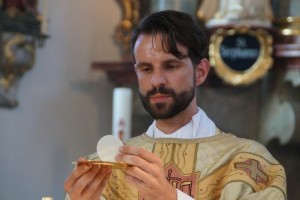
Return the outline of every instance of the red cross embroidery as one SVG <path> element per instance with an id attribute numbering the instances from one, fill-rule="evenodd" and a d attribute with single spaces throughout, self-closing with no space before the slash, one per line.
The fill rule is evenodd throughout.
<path id="1" fill-rule="evenodd" d="M 192 197 L 195 197 L 196 189 L 196 185 L 199 174 L 196 172 L 188 174 L 183 174 L 180 169 L 177 169 L 177 167 L 175 167 L 173 163 L 169 163 L 168 165 L 164 167 L 165 172 L 167 180 L 169 181 L 172 186 L 182 191 Z"/>
<path id="2" fill-rule="evenodd" d="M 235 168 L 243 171 L 247 173 L 256 183 L 260 183 L 267 184 L 268 180 L 268 176 L 265 172 L 261 166 L 261 164 L 256 160 L 253 159 L 249 159 L 243 162 L 237 163 L 234 164 Z"/>

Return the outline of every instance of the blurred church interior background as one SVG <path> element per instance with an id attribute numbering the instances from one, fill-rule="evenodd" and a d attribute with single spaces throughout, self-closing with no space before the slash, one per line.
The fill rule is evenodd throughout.
<path id="1" fill-rule="evenodd" d="M 19 15 L 15 12 L 31 13 L 37 20 L 29 21 L 31 30 L 35 22 L 40 29 L 35 32 L 19 30 L 37 45 L 29 51 L 34 63 L 20 74 L 19 70 L 11 83 L 11 76 L 6 76 L 7 68 L 2 66 L 10 66 L 8 52 L 6 61 L 1 60 L 0 73 L 0 156 L 1 160 L 0 175 L 1 179 L 0 196 L 1 200 L 22 199 L 40 199 L 45 196 L 51 196 L 56 200 L 64 198 L 63 182 L 73 167 L 71 163 L 79 157 L 95 152 L 97 142 L 100 137 L 112 133 L 112 120 L 113 90 L 118 87 L 129 87 L 133 90 L 131 136 L 141 134 L 153 121 L 144 110 L 139 100 L 136 82 L 126 41 L 126 33 L 136 21 L 125 22 L 127 11 L 122 2 L 128 2 L 133 7 L 137 7 L 137 16 L 137 20 L 152 9 L 157 10 L 161 8 L 174 9 L 180 0 L 130 0 L 126 1 L 116 0 L 91 0 L 87 1 L 77 0 L 68 1 L 60 0 L 45 0 L 31 1 L 36 7 L 26 7 L 22 10 L 6 9 L 9 1 L 1 0 L 1 47 L 5 46 L 5 28 L 10 32 L 18 33 L 18 30 L 12 30 L 5 20 Z M 287 176 L 288 199 L 296 200 L 300 194 L 297 186 L 300 182 L 299 170 L 300 166 L 300 55 L 300 0 L 271 0 L 270 3 L 273 14 L 272 25 L 265 28 L 273 39 L 271 56 L 272 64 L 263 76 L 248 84 L 235 85 L 227 82 L 212 68 L 206 84 L 199 88 L 198 99 L 199 104 L 223 131 L 232 133 L 238 136 L 256 140 L 264 144 L 285 168 Z M 196 15 L 199 21 L 210 37 L 219 26 L 212 27 L 205 26 L 205 21 L 201 21 L 199 11 L 205 0 L 181 0 L 190 6 L 177 7 Z M 129 20 L 135 20 L 134 15 Z M 11 46 L 12 52 L 16 48 Z M 165 2 L 164 6 L 159 4 Z"/>

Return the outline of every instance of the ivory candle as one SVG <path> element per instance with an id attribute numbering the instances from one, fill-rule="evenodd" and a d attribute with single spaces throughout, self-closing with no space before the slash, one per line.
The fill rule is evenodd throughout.
<path id="1" fill-rule="evenodd" d="M 113 109 L 112 130 L 112 134 L 115 136 L 119 137 L 119 139 L 123 141 L 123 142 L 127 140 L 131 137 L 131 119 L 132 113 L 131 115 L 132 109 L 132 91 L 130 88 L 120 87 L 119 88 L 115 88 L 113 92 Z"/>

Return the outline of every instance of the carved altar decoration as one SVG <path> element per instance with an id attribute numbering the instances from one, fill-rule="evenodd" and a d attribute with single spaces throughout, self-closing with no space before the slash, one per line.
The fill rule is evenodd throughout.
<path id="1" fill-rule="evenodd" d="M 293 16 L 288 17 L 277 20 L 275 24 L 278 28 L 278 33 L 274 47 L 275 52 L 274 55 L 277 59 L 279 59 L 286 68 L 286 72 L 284 80 L 290 83 L 295 87 L 300 87 L 300 17 Z"/>
<path id="2" fill-rule="evenodd" d="M 0 107 L 14 108 L 18 105 L 17 96 L 18 85 L 21 78 L 25 73 L 33 67 L 35 59 L 35 49 L 37 45 L 42 46 L 44 40 L 48 37 L 41 31 L 45 31 L 45 16 L 43 17 L 37 10 L 38 0 L 4 0 L 0 2 L 0 16 L 1 20 L 0 43 L 0 47 L 2 52 L 0 64 Z"/>
<path id="3" fill-rule="evenodd" d="M 203 1 L 199 8 L 197 12 L 197 16 L 200 20 L 204 21 L 207 28 L 222 26 L 232 25 L 237 26 L 252 26 L 267 27 L 271 27 L 272 22 L 273 18 L 273 13 L 270 2 L 269 0 L 203 0 Z"/>
<path id="4" fill-rule="evenodd" d="M 118 2 L 121 6 L 123 14 L 122 19 L 120 23 L 117 27 L 115 31 L 114 37 L 117 43 L 120 44 L 121 48 L 121 53 L 124 59 L 128 59 L 130 52 L 130 40 L 132 31 L 135 25 L 139 22 L 140 18 L 140 1 L 138 0 L 117 0 Z"/>
<path id="5" fill-rule="evenodd" d="M 229 30 L 223 29 L 219 29 L 214 32 L 210 39 L 209 52 L 209 58 L 211 63 L 215 70 L 217 75 L 223 79 L 227 83 L 233 85 L 247 85 L 252 83 L 266 74 L 266 73 L 272 65 L 273 61 L 272 56 L 272 38 L 264 29 L 251 30 L 248 28 L 234 28 Z"/>
<path id="6" fill-rule="evenodd" d="M 210 34 L 209 56 L 211 64 L 214 68 L 216 73 L 225 83 L 236 86 L 243 85 L 248 85 L 253 83 L 264 76 L 272 66 L 273 62 L 272 56 L 273 48 L 272 49 L 273 41 L 271 31 L 273 13 L 270 2 L 269 0 L 203 0 L 197 12 L 197 17 L 202 21 Z"/>

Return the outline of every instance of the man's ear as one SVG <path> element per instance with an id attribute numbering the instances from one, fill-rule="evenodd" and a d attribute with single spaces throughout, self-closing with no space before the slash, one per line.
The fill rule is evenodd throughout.
<path id="1" fill-rule="evenodd" d="M 208 75 L 210 68 L 210 64 L 208 60 L 209 59 L 203 58 L 205 59 L 202 59 L 196 67 L 196 80 L 195 78 L 196 84 L 197 86 L 201 85 L 206 79 Z"/>

